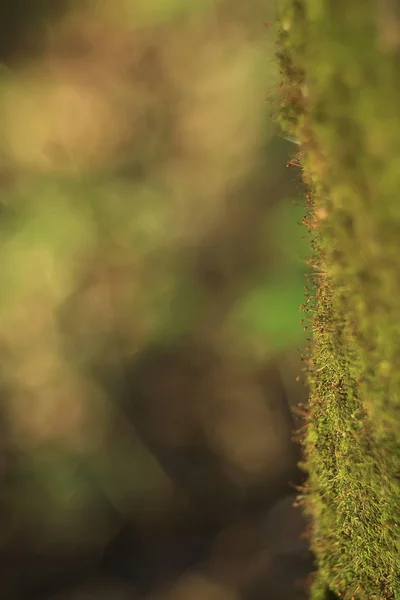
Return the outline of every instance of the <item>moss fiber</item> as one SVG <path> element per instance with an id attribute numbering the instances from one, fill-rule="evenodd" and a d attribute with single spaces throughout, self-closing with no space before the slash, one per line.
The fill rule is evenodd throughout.
<path id="1" fill-rule="evenodd" d="M 306 411 L 308 423 L 303 439 L 304 467 L 308 474 L 308 483 L 301 496 L 306 512 L 312 516 L 311 545 L 316 557 L 317 569 L 311 588 L 311 600 L 321 600 L 336 596 L 349 599 L 400 599 L 400 172 L 400 3 L 394 0 L 281 0 L 278 22 L 278 55 L 282 75 L 280 124 L 285 133 L 300 139 L 303 175 L 308 191 L 308 213 L 305 219 L 313 244 L 312 277 L 304 307 L 311 331 L 310 342 L 305 356 L 310 395 Z"/>

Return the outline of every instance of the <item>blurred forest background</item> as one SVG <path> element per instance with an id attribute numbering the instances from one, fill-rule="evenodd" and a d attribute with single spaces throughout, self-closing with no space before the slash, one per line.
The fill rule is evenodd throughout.
<path id="1" fill-rule="evenodd" d="M 215 0 L 23 1 L 4 2 L 0 10 L 0 211 L 1 274 L 0 319 L 1 458 L 0 465 L 0 597 L 5 600 L 69 600 L 153 598 L 222 600 L 307 597 L 301 584 L 313 564 L 299 535 L 305 524 L 291 505 L 303 477 L 297 466 L 301 453 L 292 432 L 301 425 L 290 409 L 305 399 L 300 354 L 305 339 L 299 306 L 303 303 L 308 242 L 299 224 L 305 212 L 300 174 L 285 167 L 293 152 L 291 144 L 277 137 L 273 116 L 279 107 L 279 73 L 275 58 L 274 3 Z"/>

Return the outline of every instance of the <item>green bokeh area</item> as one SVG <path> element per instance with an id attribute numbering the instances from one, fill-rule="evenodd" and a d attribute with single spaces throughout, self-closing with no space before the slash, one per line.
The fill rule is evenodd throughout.
<path id="1" fill-rule="evenodd" d="M 240 294 L 234 307 L 228 318 L 228 324 L 250 343 L 256 343 L 259 348 L 264 344 L 265 349 L 273 354 L 292 347 L 302 347 L 305 338 L 300 307 L 304 303 L 306 275 L 305 265 L 311 254 L 310 242 L 301 225 L 306 211 L 303 198 L 294 200 L 286 199 L 276 207 L 267 221 L 265 235 L 272 239 L 276 251 L 276 263 L 270 273 L 262 272 L 261 276 L 251 278 L 247 284 L 247 291 Z"/>
<path id="2" fill-rule="evenodd" d="M 232 316 L 235 326 L 251 341 L 263 342 L 274 352 L 278 352 L 292 346 L 301 345 L 304 338 L 303 329 L 300 323 L 299 307 L 304 297 L 303 289 L 301 285 L 303 279 L 297 280 L 293 278 L 286 281 L 278 280 L 256 285 L 253 290 L 239 300 Z"/>

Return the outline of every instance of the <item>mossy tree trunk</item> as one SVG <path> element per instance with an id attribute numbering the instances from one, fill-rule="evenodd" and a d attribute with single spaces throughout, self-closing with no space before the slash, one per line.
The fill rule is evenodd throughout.
<path id="1" fill-rule="evenodd" d="M 326 598 L 333 593 L 342 598 L 369 599 L 400 598 L 400 158 L 400 3 L 394 0 L 282 0 L 278 20 L 283 99 L 280 118 L 282 129 L 300 140 L 304 178 L 309 190 L 307 224 L 314 244 L 313 279 L 305 306 L 312 330 L 312 340 L 306 356 L 310 393 L 307 431 L 303 441 L 308 484 L 303 496 L 305 510 L 312 515 L 311 545 L 316 556 L 318 570 L 311 591 L 312 600 Z"/>

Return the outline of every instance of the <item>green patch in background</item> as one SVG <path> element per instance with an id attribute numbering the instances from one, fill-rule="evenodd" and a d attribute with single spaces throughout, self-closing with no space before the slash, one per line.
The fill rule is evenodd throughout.
<path id="1" fill-rule="evenodd" d="M 175 20 L 195 12 L 201 13 L 215 11 L 219 5 L 219 0 L 208 0 L 204 1 L 196 0 L 148 0 L 145 2 L 133 2 L 130 0 L 124 0 L 121 7 L 121 2 L 112 9 L 106 7 L 107 14 L 118 22 L 123 22 L 124 25 L 143 26 L 155 26 Z"/>
<path id="2" fill-rule="evenodd" d="M 230 326 L 251 342 L 262 343 L 269 352 L 275 353 L 289 347 L 304 344 L 304 332 L 300 322 L 301 315 L 298 309 L 304 300 L 304 283 L 301 277 L 296 277 L 280 280 L 261 282 L 242 297 L 233 310 L 229 317 Z"/>
<path id="3" fill-rule="evenodd" d="M 272 215 L 267 215 L 264 237 L 270 252 L 273 248 L 275 259 L 271 272 L 263 272 L 254 277 L 249 277 L 245 291 L 236 303 L 228 318 L 228 328 L 238 332 L 239 337 L 272 353 L 276 353 L 293 346 L 303 346 L 305 340 L 304 329 L 301 323 L 300 307 L 303 303 L 307 269 L 305 261 L 311 256 L 310 242 L 301 224 L 305 214 L 305 205 L 302 199 L 283 201 L 275 208 Z"/>
<path id="4" fill-rule="evenodd" d="M 7 203 L 4 207 L 5 217 L 0 233 L 0 245 L 2 252 L 2 291 L 0 297 L 0 308 L 5 309 L 24 301 L 39 289 L 41 293 L 51 296 L 55 304 L 64 299 L 73 288 L 76 276 L 81 264 L 80 259 L 89 252 L 93 245 L 96 236 L 92 215 L 85 202 L 71 202 L 75 190 L 73 186 L 65 187 L 50 179 L 39 179 L 28 187 L 21 186 L 8 194 Z"/>
<path id="5" fill-rule="evenodd" d="M 310 240 L 305 228 L 301 225 L 306 213 L 305 201 L 301 198 L 296 198 L 287 200 L 283 202 L 275 209 L 270 229 L 270 233 L 273 237 L 275 245 L 278 249 L 281 256 L 282 264 L 278 267 L 282 267 L 290 272 L 304 273 L 306 269 L 304 262 L 312 256 Z"/>
<path id="6" fill-rule="evenodd" d="M 153 310 L 158 313 L 157 328 L 155 333 L 156 341 L 172 343 L 176 341 L 181 337 L 190 332 L 195 326 L 206 305 L 207 300 L 205 290 L 191 277 L 182 275 L 176 283 L 169 297 L 153 297 L 147 306 L 149 310 Z"/>

